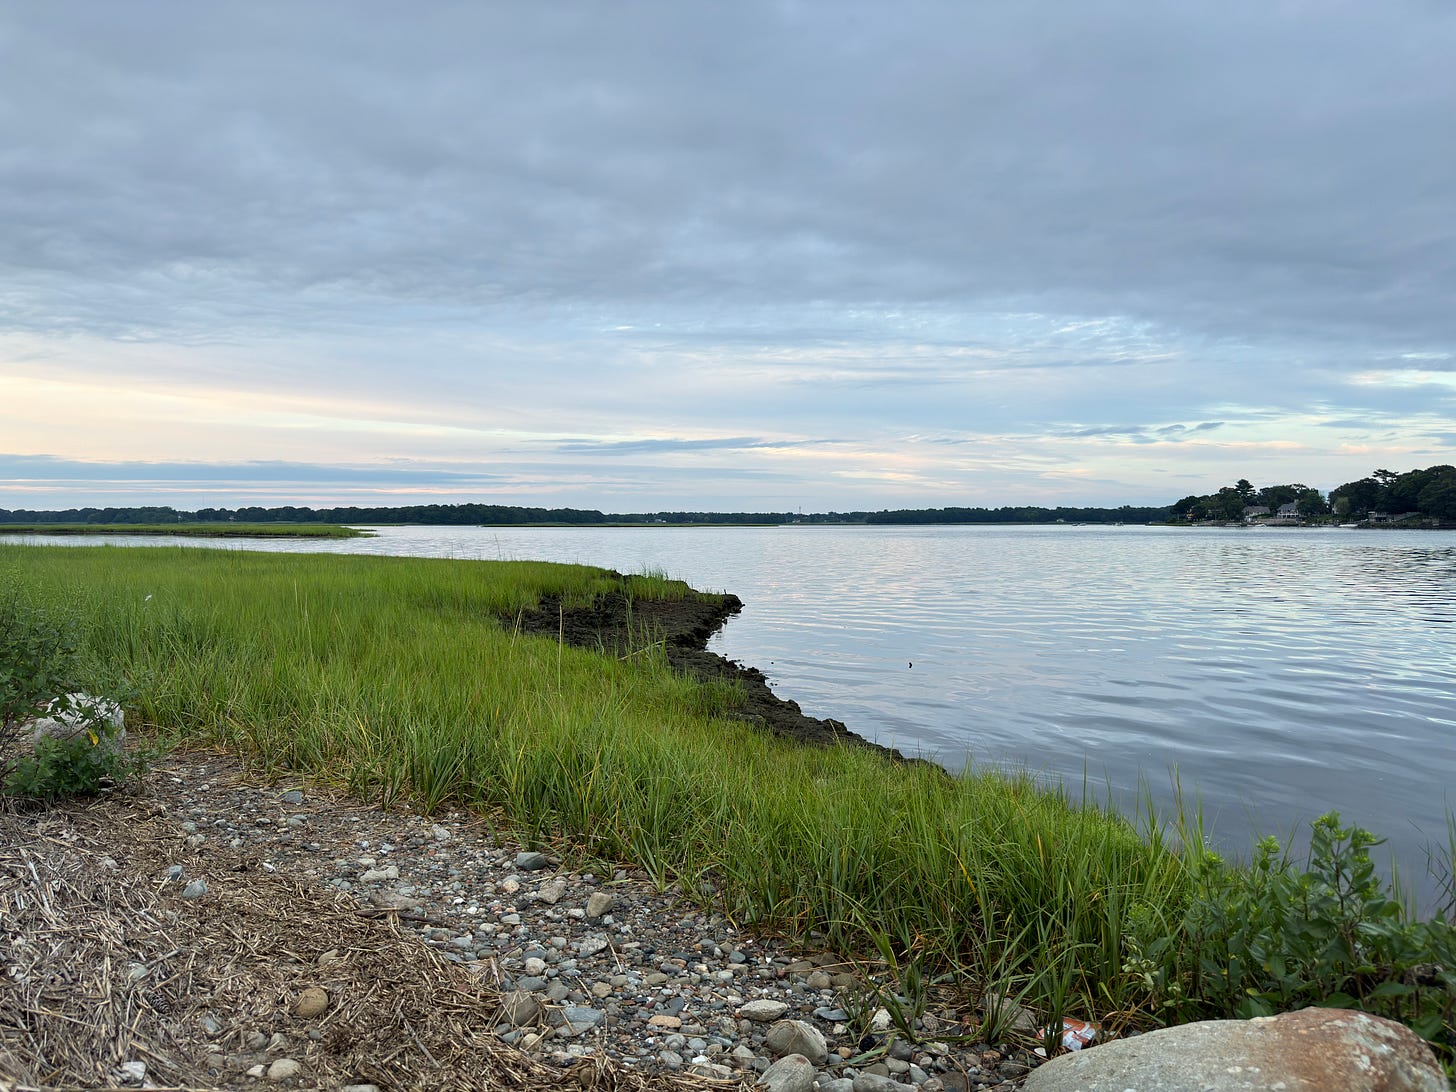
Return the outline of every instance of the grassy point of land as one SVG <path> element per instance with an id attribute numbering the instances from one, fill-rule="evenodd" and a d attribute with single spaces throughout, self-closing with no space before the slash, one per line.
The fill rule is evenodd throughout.
<path id="1" fill-rule="evenodd" d="M 1456 939 L 1445 921 L 1415 922 L 1359 859 L 1360 838 L 1332 823 L 1317 827 L 1310 871 L 1302 873 L 1266 844 L 1250 869 L 1228 865 L 1206 851 L 1195 821 L 1168 826 L 1149 814 L 1140 825 L 1014 774 L 972 771 L 954 778 L 928 766 L 899 766 L 859 747 L 804 747 L 757 730 L 736 716 L 739 692 L 677 676 L 651 633 L 632 654 L 609 655 L 522 633 L 512 621 L 547 599 L 567 610 L 616 594 L 637 601 L 699 594 L 653 573 L 625 578 L 598 568 L 541 563 L 204 551 L 179 547 L 54 549 L 0 545 L 0 579 L 81 623 L 98 677 L 125 677 L 139 696 L 128 714 L 166 741 L 234 748 L 281 768 L 299 769 L 385 803 L 407 796 L 429 810 L 448 802 L 489 814 L 530 842 L 559 844 L 584 860 L 629 861 L 721 908 L 733 919 L 883 958 L 897 970 L 898 994 L 877 999 L 908 1027 L 937 989 L 989 1002 L 987 1038 L 1001 1037 L 1012 999 L 1052 1025 L 1064 1015 L 1097 1018 L 1114 1030 L 1328 1003 L 1357 1005 L 1406 1021 L 1451 1058 L 1456 992 Z"/>
<path id="2" fill-rule="evenodd" d="M 73 523 L 0 524 L 0 534 L 50 535 L 160 535 L 213 538 L 230 537 L 279 538 L 344 538 L 367 537 L 367 532 L 341 525 L 306 523 L 247 523 L 196 522 L 169 524 L 95 524 Z"/>

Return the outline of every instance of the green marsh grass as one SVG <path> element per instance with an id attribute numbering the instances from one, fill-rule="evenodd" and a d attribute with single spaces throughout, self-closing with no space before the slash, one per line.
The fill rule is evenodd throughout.
<path id="1" fill-rule="evenodd" d="M 475 808 L 532 844 L 554 843 L 584 859 L 637 862 L 656 880 L 718 903 L 737 923 L 781 929 L 914 969 L 908 992 L 920 998 L 930 981 L 974 999 L 987 992 L 1016 1000 L 1050 1020 L 1066 1015 L 1101 1018 L 1114 1026 L 1149 1026 L 1171 1018 L 1164 997 L 1182 966 L 1176 942 L 1194 895 L 1205 850 L 1197 826 L 1167 835 L 1151 813 L 1140 829 L 1086 800 L 1071 801 L 1024 775 L 975 771 L 953 778 L 924 765 L 897 766 L 862 748 L 804 748 L 734 720 L 735 689 L 709 688 L 674 675 L 658 645 L 629 656 L 609 656 L 522 633 L 509 621 L 553 596 L 568 608 L 623 589 L 623 579 L 599 569 L 534 562 L 490 562 L 150 548 L 0 546 L 0 573 L 19 573 L 36 597 L 68 606 L 85 624 L 95 664 L 132 677 L 141 696 L 133 712 L 167 742 L 234 747 L 270 766 L 309 772 L 367 798 Z M 626 594 L 637 599 L 690 596 L 687 586 L 645 573 L 626 580 Z M 1133 924 L 1171 940 L 1155 967 L 1127 934 Z"/>

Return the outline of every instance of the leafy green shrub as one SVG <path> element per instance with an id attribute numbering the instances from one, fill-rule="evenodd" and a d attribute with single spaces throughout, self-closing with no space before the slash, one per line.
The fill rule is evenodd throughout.
<path id="1" fill-rule="evenodd" d="M 115 739 L 118 729 L 109 721 L 113 703 L 86 698 L 80 691 L 78 644 L 73 628 L 32 607 L 13 586 L 0 594 L 0 791 L 14 795 L 46 799 L 94 792 L 108 783 L 121 781 L 139 764 L 123 754 Z M 36 740 L 33 751 L 21 744 L 36 717 L 55 717 L 69 727 L 65 732 Z"/>
<path id="2" fill-rule="evenodd" d="M 84 730 L 67 737 L 45 737 L 37 741 L 34 753 L 17 760 L 4 783 L 5 793 L 26 798 L 47 800 L 70 796 L 94 794 L 102 788 L 123 781 L 138 768 L 140 760 L 134 760 L 117 748 L 109 746 L 114 729 L 107 725 L 98 729 Z"/>
<path id="3" fill-rule="evenodd" d="M 1179 928 L 1156 930 L 1154 923 L 1134 917 L 1130 931 L 1134 955 L 1128 968 L 1140 974 L 1171 1021 L 1214 1015 L 1253 1017 L 1314 1005 L 1355 1008 L 1402 1022 L 1451 1056 L 1456 1005 L 1456 930 L 1442 917 L 1415 921 L 1378 875 L 1368 852 L 1381 841 L 1356 825 L 1341 827 L 1338 812 L 1314 820 L 1308 868 L 1293 869 L 1274 838 L 1261 841 L 1249 868 L 1231 868 L 1212 853 L 1194 863 L 1194 895 Z"/>

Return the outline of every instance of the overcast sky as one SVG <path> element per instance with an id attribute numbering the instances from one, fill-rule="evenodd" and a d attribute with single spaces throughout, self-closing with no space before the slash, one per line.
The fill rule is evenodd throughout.
<path id="1" fill-rule="evenodd" d="M 0 9 L 0 506 L 497 503 L 607 509 L 834 510 L 955 505 L 1165 503 L 1244 478 L 1330 487 L 1369 473 L 1456 462 L 1456 11 L 1443 0 L 1182 3 L 1006 0 L 762 2 L 176 2 L 55 0 Z"/>

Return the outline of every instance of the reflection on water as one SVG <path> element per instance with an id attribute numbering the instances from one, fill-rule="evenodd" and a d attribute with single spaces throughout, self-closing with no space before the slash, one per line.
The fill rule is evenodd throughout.
<path id="1" fill-rule="evenodd" d="M 1130 802 L 1141 780 L 1166 804 L 1175 773 L 1233 845 L 1246 846 L 1249 823 L 1279 834 L 1331 808 L 1390 837 L 1410 877 L 1423 870 L 1425 839 L 1442 837 L 1456 762 L 1456 537 L 1442 533 L 1287 530 L 1227 531 L 1125 527 L 792 528 L 535 529 L 383 528 L 374 539 L 228 542 L 224 547 L 471 558 L 534 558 L 591 563 L 629 571 L 658 567 L 701 588 L 732 590 L 747 608 L 715 641 L 715 650 L 763 668 L 781 694 L 795 698 L 813 715 L 835 717 L 864 735 L 959 766 L 967 762 L 1019 765 Z"/>

